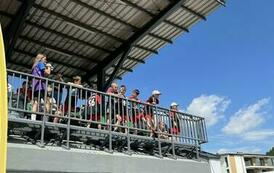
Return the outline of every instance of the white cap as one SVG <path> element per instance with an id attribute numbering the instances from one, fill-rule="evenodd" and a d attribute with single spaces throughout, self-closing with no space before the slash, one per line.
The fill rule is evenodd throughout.
<path id="1" fill-rule="evenodd" d="M 172 102 L 171 105 L 172 106 L 179 106 L 176 102 Z"/>
<path id="2" fill-rule="evenodd" d="M 161 93 L 161 92 L 157 90 L 153 90 L 152 93 L 152 95 L 160 95 Z"/>

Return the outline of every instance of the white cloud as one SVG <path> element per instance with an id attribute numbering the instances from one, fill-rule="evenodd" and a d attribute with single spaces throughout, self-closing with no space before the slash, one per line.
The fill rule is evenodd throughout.
<path id="1" fill-rule="evenodd" d="M 273 130 L 269 129 L 264 130 L 252 131 L 251 131 L 244 134 L 243 137 L 246 140 L 253 141 L 264 140 L 271 137 L 274 137 L 274 128 Z"/>
<path id="2" fill-rule="evenodd" d="M 246 132 L 257 127 L 264 122 L 264 115 L 268 113 L 267 105 L 268 107 L 270 100 L 269 98 L 265 98 L 258 101 L 254 104 L 247 107 L 242 108 L 238 111 L 232 116 L 227 124 L 222 130 L 225 134 L 234 135 L 242 135 Z"/>
<path id="3" fill-rule="evenodd" d="M 205 117 L 207 125 L 210 126 L 211 126 L 217 123 L 219 119 L 223 117 L 225 111 L 229 105 L 230 104 L 230 100 L 227 99 L 227 98 L 215 95 L 208 95 L 210 96 L 204 95 L 199 96 L 201 97 L 194 98 L 190 104 L 187 109 L 187 112 L 197 115 Z"/>

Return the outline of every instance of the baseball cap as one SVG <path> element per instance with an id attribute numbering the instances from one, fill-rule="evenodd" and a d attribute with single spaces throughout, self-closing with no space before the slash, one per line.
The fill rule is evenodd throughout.
<path id="1" fill-rule="evenodd" d="M 152 93 L 152 95 L 161 95 L 161 92 L 158 90 L 153 90 Z"/>
<path id="2" fill-rule="evenodd" d="M 176 102 L 172 102 L 171 105 L 172 106 L 179 106 Z"/>

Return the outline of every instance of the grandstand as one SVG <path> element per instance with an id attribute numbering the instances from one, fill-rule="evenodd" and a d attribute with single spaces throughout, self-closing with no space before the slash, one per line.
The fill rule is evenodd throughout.
<path id="1" fill-rule="evenodd" d="M 174 171 L 179 172 L 178 168 L 194 172 L 209 171 L 207 163 L 200 161 L 206 158 L 201 149 L 201 145 L 208 142 L 204 118 L 151 105 L 112 95 L 106 94 L 106 90 L 114 80 L 119 79 L 128 72 L 133 72 L 135 66 L 139 64 L 145 64 L 146 59 L 153 54 L 158 54 L 158 50 L 168 44 L 173 44 L 176 37 L 190 32 L 191 26 L 202 20 L 206 21 L 209 14 L 221 6 L 225 6 L 224 0 L 46 0 L 0 0 L 0 19 L 3 30 L 7 65 L 8 81 L 11 87 L 8 93 L 9 111 L 9 132 L 8 136 L 9 146 L 8 170 L 12 172 L 29 171 L 43 171 L 52 170 L 49 172 L 76 172 L 72 166 L 68 164 L 71 160 L 66 157 L 66 163 L 61 163 L 64 167 L 53 168 L 48 166 L 37 166 L 38 160 L 50 157 L 57 159 L 68 156 L 63 150 L 69 150 L 76 155 L 72 157 L 88 157 L 84 154 L 89 154 L 95 157 L 97 151 L 100 158 L 97 164 L 101 165 L 106 157 L 119 160 L 119 164 L 126 162 L 123 157 L 114 153 L 124 153 L 133 164 L 137 164 L 151 157 L 155 159 L 171 159 L 167 165 L 179 166 Z M 49 78 L 39 77 L 31 75 L 32 59 L 39 53 L 46 54 L 49 62 L 53 64 L 54 70 Z M 60 81 L 54 80 L 59 73 L 63 74 L 65 81 L 70 81 L 75 75 L 82 76 L 83 88 Z M 122 168 L 112 169 L 108 166 L 104 169 L 100 167 L 90 169 L 94 172 L 119 172 L 123 171 L 138 172 L 134 170 Z M 37 99 L 32 85 L 36 81 L 40 81 L 47 89 L 39 91 Z M 28 107 L 35 97 L 38 101 L 38 112 Z M 31 160 L 26 162 L 15 156 L 18 151 L 22 151 L 22 156 Z M 52 99 L 56 96 L 56 104 L 47 107 L 47 99 Z M 147 164 L 161 165 L 163 161 L 151 159 Z M 153 118 L 154 130 L 148 122 L 148 115 Z M 87 168 L 77 166 L 78 172 L 88 172 Z M 56 150 L 60 153 L 59 158 L 51 152 Z M 179 159 L 189 159 L 193 162 L 185 163 Z M 149 172 L 156 170 L 149 168 L 140 172 Z M 121 123 L 115 114 L 123 116 Z M 176 127 L 179 131 L 175 133 L 171 130 Z M 167 169 L 161 169 L 157 172 L 165 171 Z M 36 118 L 31 118 L 34 113 Z M 176 115 L 177 119 L 170 115 Z M 43 161 L 47 165 L 51 164 Z"/>

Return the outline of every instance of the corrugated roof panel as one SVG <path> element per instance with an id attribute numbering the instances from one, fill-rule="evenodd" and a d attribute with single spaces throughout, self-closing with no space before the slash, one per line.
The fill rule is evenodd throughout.
<path id="1" fill-rule="evenodd" d="M 16 43 L 15 48 L 24 52 L 14 54 L 11 60 L 18 61 L 19 63 L 28 64 L 31 57 L 39 52 L 46 53 L 49 59 L 53 61 L 53 64 L 57 66 L 56 71 L 63 72 L 68 75 L 81 74 L 85 73 L 79 68 L 90 69 L 96 65 L 90 61 L 95 60 L 95 61 L 102 60 L 118 48 L 131 37 L 139 29 L 149 22 L 153 17 L 157 17 L 161 10 L 167 7 L 172 2 L 169 0 L 133 0 L 130 2 L 140 7 L 138 8 L 118 0 L 105 1 L 93 0 L 35 0 L 35 6 L 31 10 L 22 33 Z M 150 32 L 155 35 L 146 36 L 141 39 L 135 44 L 144 48 L 133 47 L 128 56 L 143 60 L 153 53 L 149 50 L 156 51 L 169 42 L 168 40 L 173 40 L 180 35 L 185 32 L 183 28 L 189 29 L 192 25 L 201 20 L 201 18 L 182 8 L 179 8 L 168 17 L 169 24 L 166 22 L 162 22 Z M 193 0 L 186 0 L 183 5 L 202 15 L 205 16 L 221 5 L 215 0 L 205 0 L 201 1 Z M 16 12 L 21 5 L 15 0 L 9 0 L 11 1 L 0 2 L 0 8 L 12 14 Z M 127 59 L 123 64 L 123 67 L 132 68 L 136 66 L 139 62 Z M 7 26 L 10 21 L 11 16 L 3 17 L 1 14 L 0 18 L 2 25 Z M 121 70 L 117 74 L 122 75 L 127 71 Z M 114 68 L 109 68 L 107 72 L 111 73 Z M 74 54 L 74 56 L 66 55 L 67 52 Z M 48 46 L 56 49 L 50 49 L 46 47 Z M 146 10 L 140 10 L 141 7 Z M 29 52 L 27 56 L 25 52 Z"/>

